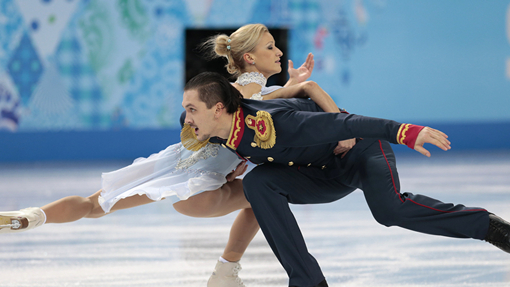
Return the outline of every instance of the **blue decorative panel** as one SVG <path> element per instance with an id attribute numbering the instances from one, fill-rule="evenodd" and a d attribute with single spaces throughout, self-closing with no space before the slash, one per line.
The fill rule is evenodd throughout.
<path id="1" fill-rule="evenodd" d="M 10 56 L 23 32 L 23 22 L 21 16 L 18 11 L 16 6 L 12 0 L 4 0 L 0 2 L 0 68 L 5 70 L 7 62 L 10 58 Z"/>
<path id="2" fill-rule="evenodd" d="M 18 46 L 14 51 L 7 65 L 7 69 L 17 88 L 22 100 L 23 105 L 27 105 L 32 94 L 43 71 L 43 66 L 30 40 L 29 36 L 25 33 L 21 39 Z"/>
<path id="3" fill-rule="evenodd" d="M 0 131 L 5 130 L 12 131 L 16 131 L 18 127 L 19 123 L 20 115 L 20 102 L 18 98 L 9 87 L 4 84 L 6 83 L 0 83 Z"/>

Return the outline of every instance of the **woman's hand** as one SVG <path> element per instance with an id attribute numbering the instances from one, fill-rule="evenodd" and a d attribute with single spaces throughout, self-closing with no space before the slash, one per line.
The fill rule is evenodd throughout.
<path id="1" fill-rule="evenodd" d="M 352 138 L 354 139 L 342 140 L 344 141 L 339 141 L 337 146 L 334 150 L 334 154 L 336 155 L 341 154 L 343 155 L 341 157 L 343 158 L 348 151 L 356 144 L 356 139 Z"/>
<path id="2" fill-rule="evenodd" d="M 240 176 L 246 172 L 248 166 L 246 161 L 241 161 L 243 162 L 239 163 L 235 170 L 234 170 L 226 176 L 227 181 L 230 182 L 231 182 L 236 179 L 236 177 Z"/>
<path id="3" fill-rule="evenodd" d="M 292 60 L 289 59 L 288 67 L 289 79 L 289 80 L 285 86 L 287 86 L 303 82 L 307 80 L 311 75 L 313 71 L 314 65 L 313 53 L 309 53 L 306 60 L 298 69 L 294 69 Z"/>

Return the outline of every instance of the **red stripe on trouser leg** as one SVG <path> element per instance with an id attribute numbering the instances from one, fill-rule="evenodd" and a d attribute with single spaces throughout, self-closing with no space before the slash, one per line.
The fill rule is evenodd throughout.
<path id="1" fill-rule="evenodd" d="M 419 203 L 411 199 L 406 199 L 406 201 L 409 201 L 417 205 L 433 210 L 440 212 L 447 213 L 465 212 L 482 211 L 486 211 L 486 209 L 472 209 L 457 211 L 447 211 L 441 210 L 428 206 Z M 379 143 L 381 151 L 384 157 L 389 169 L 395 193 L 398 195 L 401 202 L 405 202 L 404 201 L 400 196 L 401 195 L 397 189 L 396 186 L 393 174 L 391 168 L 391 167 L 383 149 L 381 141 L 379 139 Z"/>
<path id="2" fill-rule="evenodd" d="M 407 199 L 407 200 L 412 202 L 417 205 L 433 210 L 440 212 L 447 213 L 465 212 L 483 211 L 486 211 L 486 209 L 481 209 L 483 208 L 477 209 L 470 209 L 458 211 L 447 211 L 441 210 L 431 207 L 418 203 L 416 201 L 409 199 Z"/>
<path id="3" fill-rule="evenodd" d="M 381 141 L 379 139 L 379 143 L 381 151 L 388 166 L 390 173 L 394 190 L 401 202 L 405 202 L 404 201 L 400 196 L 400 194 L 397 189 L 396 186 L 392 170 L 388 160 L 383 149 Z"/>

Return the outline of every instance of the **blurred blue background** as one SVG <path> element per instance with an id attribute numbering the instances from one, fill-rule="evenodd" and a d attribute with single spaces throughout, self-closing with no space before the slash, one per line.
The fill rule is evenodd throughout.
<path id="1" fill-rule="evenodd" d="M 179 117 L 182 111 L 181 101 L 185 70 L 185 28 L 236 28 L 248 23 L 263 23 L 268 26 L 288 29 L 288 56 L 297 66 L 303 62 L 309 52 L 314 53 L 316 64 L 311 80 L 318 82 L 340 106 L 353 113 L 433 126 L 449 133 L 455 150 L 509 150 L 510 143 L 510 0 L 483 1 L 475 0 L 442 1 L 370 0 L 256 0 L 194 0 L 190 1 L 168 0 L 1 0 L 0 5 L 0 161 L 78 160 L 89 159 L 126 159 L 149 155 L 179 141 Z"/>

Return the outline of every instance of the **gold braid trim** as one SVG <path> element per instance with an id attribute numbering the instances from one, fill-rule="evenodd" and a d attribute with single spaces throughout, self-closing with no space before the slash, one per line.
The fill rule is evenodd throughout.
<path id="1" fill-rule="evenodd" d="M 401 134 L 402 130 L 405 125 L 406 124 L 401 124 L 397 133 L 397 142 L 398 144 L 402 144 L 400 138 L 401 138 Z"/>
<path id="2" fill-rule="evenodd" d="M 404 140 L 405 140 L 407 131 L 409 130 L 410 124 L 402 124 L 399 129 L 397 138 L 397 142 L 400 144 L 405 145 Z"/>
<path id="3" fill-rule="evenodd" d="M 199 141 L 197 138 L 193 128 L 188 124 L 184 124 L 183 128 L 182 128 L 180 136 L 182 145 L 187 149 L 193 151 L 197 151 L 204 147 L 209 143 L 209 139 L 208 139 L 204 141 Z"/>

